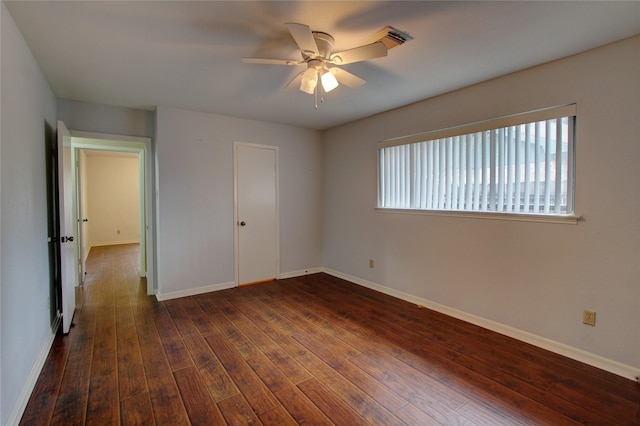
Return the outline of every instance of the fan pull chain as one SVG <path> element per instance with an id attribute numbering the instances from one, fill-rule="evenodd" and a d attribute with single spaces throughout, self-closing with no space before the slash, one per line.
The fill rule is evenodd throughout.
<path id="1" fill-rule="evenodd" d="M 318 107 L 318 95 L 320 98 L 320 103 L 324 103 L 324 93 L 323 88 L 321 84 L 318 84 L 315 88 L 314 92 L 315 98 L 315 108 L 317 111 Z"/>
<path id="2" fill-rule="evenodd" d="M 317 85 L 314 91 L 315 101 L 315 108 L 317 111 L 318 107 L 318 87 Z"/>

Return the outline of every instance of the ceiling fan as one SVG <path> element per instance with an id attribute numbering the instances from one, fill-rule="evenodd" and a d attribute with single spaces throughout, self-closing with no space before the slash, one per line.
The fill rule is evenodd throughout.
<path id="1" fill-rule="evenodd" d="M 389 49 L 402 44 L 410 38 L 405 34 L 391 27 L 387 27 L 377 33 L 372 42 L 350 49 L 334 53 L 331 51 L 335 39 L 328 33 L 317 31 L 312 31 L 309 26 L 298 23 L 285 23 L 286 26 L 301 52 L 302 60 L 288 59 L 275 59 L 246 57 L 242 58 L 244 63 L 287 65 L 293 66 L 306 64 L 307 68 L 301 72 L 290 82 L 288 86 L 301 77 L 300 90 L 309 94 L 318 94 L 318 80 L 320 80 L 322 89 L 325 93 L 335 89 L 340 83 L 351 88 L 356 88 L 364 84 L 365 80 L 339 67 L 343 65 L 386 56 Z"/>

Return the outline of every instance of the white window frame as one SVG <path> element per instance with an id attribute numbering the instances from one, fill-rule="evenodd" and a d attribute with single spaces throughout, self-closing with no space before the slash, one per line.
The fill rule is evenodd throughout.
<path id="1" fill-rule="evenodd" d="M 378 197 L 376 211 L 387 213 L 395 213 L 494 219 L 576 224 L 581 218 L 575 214 L 574 196 L 575 192 L 575 118 L 577 114 L 576 104 L 569 104 L 484 121 L 443 129 L 380 141 L 377 148 Z M 514 126 L 549 120 L 558 119 L 564 117 L 572 117 L 569 127 L 569 145 L 567 163 L 567 211 L 567 215 L 560 212 L 531 213 L 509 212 L 482 210 L 451 210 L 447 208 L 396 208 L 384 207 L 381 201 L 385 184 L 382 180 L 382 173 L 381 150 L 391 147 L 405 146 L 410 149 L 411 144 L 429 141 L 434 141 Z M 409 197 L 409 191 L 406 187 L 405 196 Z M 445 144 L 442 148 L 453 149 Z M 411 179 L 413 175 L 409 174 L 406 178 Z M 546 160 L 547 166 L 551 162 Z M 492 155 L 492 168 L 494 167 Z"/>

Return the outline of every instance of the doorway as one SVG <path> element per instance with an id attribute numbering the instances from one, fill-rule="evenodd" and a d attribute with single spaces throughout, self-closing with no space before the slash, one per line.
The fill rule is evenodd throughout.
<path id="1" fill-rule="evenodd" d="M 87 152 L 105 152 L 112 156 L 119 156 L 137 159 L 138 167 L 138 192 L 139 206 L 138 237 L 140 245 L 139 266 L 139 277 L 146 277 L 147 285 L 147 295 L 155 294 L 155 264 L 153 255 L 155 241 L 153 229 L 152 184 L 151 138 L 76 131 L 70 130 L 74 169 L 74 221 L 78 224 L 76 232 L 80 241 L 76 253 L 78 277 L 77 285 L 82 279 L 86 269 L 84 263 L 87 256 L 87 242 L 88 223 L 91 219 L 83 208 L 82 193 L 84 189 L 82 185 L 82 156 L 86 157 Z M 115 235 L 122 235 L 123 228 L 114 228 Z"/>
<path id="2" fill-rule="evenodd" d="M 252 284 L 277 279 L 279 274 L 279 230 L 278 185 L 278 148 L 271 146 L 234 143 L 235 169 L 235 208 L 236 230 L 235 234 L 236 248 L 236 282 L 240 285 Z"/>
<path id="3" fill-rule="evenodd" d="M 141 217 L 142 199 L 140 185 L 140 174 L 139 153 L 133 152 L 81 148 L 76 150 L 77 160 L 76 196 L 78 224 L 77 235 L 78 239 L 79 275 L 78 282 L 83 282 L 87 272 L 86 262 L 90 249 L 100 246 L 127 244 L 139 244 L 144 233 Z M 143 259 L 138 259 L 139 271 L 144 268 Z"/>

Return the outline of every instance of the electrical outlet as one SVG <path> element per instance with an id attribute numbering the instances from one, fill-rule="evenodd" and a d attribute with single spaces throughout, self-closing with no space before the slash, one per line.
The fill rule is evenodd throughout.
<path id="1" fill-rule="evenodd" d="M 583 323 L 588 325 L 595 326 L 596 320 L 596 311 L 584 310 L 583 313 Z"/>
<path id="2" fill-rule="evenodd" d="M 369 261 L 369 266 L 370 268 L 374 268 L 374 261 L 375 260 L 371 259 Z"/>
<path id="3" fill-rule="evenodd" d="M 119 228 L 116 232 L 118 235 L 122 232 L 120 230 Z"/>

